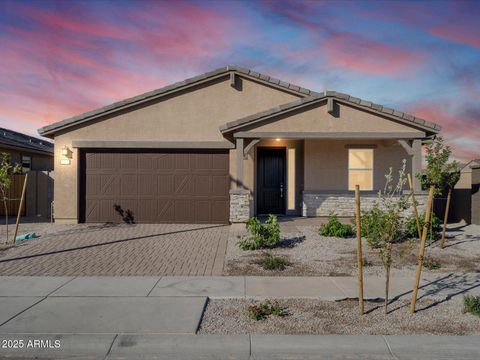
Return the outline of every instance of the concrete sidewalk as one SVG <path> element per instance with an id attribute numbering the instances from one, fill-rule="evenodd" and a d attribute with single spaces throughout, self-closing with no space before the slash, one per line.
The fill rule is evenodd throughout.
<path id="1" fill-rule="evenodd" d="M 79 357 L 83 359 L 267 359 L 414 359 L 480 359 L 480 337 L 390 336 L 301 336 L 255 335 L 233 336 L 196 335 L 208 298 L 290 298 L 316 298 L 324 300 L 337 300 L 356 297 L 356 279 L 347 277 L 0 277 L 0 338 L 7 346 L 0 349 L 0 358 L 31 358 L 35 357 L 60 358 Z M 423 280 L 419 297 L 448 299 L 469 293 L 480 294 L 480 274 L 441 274 Z M 410 297 L 412 279 L 393 277 L 391 284 L 392 298 Z M 377 298 L 383 296 L 383 278 L 367 277 L 365 290 L 366 298 Z M 14 349 L 8 340 L 22 340 L 23 347 Z"/>
<path id="2" fill-rule="evenodd" d="M 280 298 L 314 298 L 322 300 L 338 300 L 357 297 L 357 279 L 353 277 L 231 277 L 224 276 L 212 277 L 177 277 L 173 276 L 163 277 L 55 277 L 5 276 L 0 278 L 0 297 L 189 297 L 236 298 L 240 297 L 255 298 L 275 297 Z M 418 296 L 433 298 L 451 298 L 469 293 L 480 296 L 480 273 L 441 273 L 423 278 Z M 390 298 L 410 297 L 414 278 L 392 277 L 390 284 Z M 364 295 L 366 299 L 375 299 L 382 298 L 384 291 L 384 277 L 367 276 L 364 280 Z"/>
<path id="3" fill-rule="evenodd" d="M 30 359 L 37 358 L 61 359 L 74 358 L 102 360 L 139 359 L 175 360 L 220 359 L 243 360 L 254 359 L 258 360 L 297 359 L 338 359 L 399 360 L 428 360 L 451 359 L 476 360 L 480 358 L 480 337 L 472 336 L 342 336 L 239 335 L 235 336 L 211 335 L 203 336 L 162 334 L 142 335 L 138 334 L 82 335 L 48 334 L 28 335 L 3 335 L 1 340 L 21 340 L 24 345 L 22 349 L 0 349 L 0 358 Z M 52 344 L 51 348 L 26 348 L 35 340 L 43 340 L 44 344 Z"/>

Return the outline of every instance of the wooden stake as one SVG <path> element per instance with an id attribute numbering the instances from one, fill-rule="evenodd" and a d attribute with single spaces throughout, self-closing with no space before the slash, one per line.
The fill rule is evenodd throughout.
<path id="1" fill-rule="evenodd" d="M 356 185 L 355 188 L 356 212 L 356 218 L 357 252 L 358 274 L 358 286 L 359 306 L 360 314 L 363 315 L 364 313 L 363 288 L 363 260 L 362 251 L 361 228 L 361 224 L 360 201 L 360 189 L 359 185 Z"/>
<path id="2" fill-rule="evenodd" d="M 444 248 L 445 242 L 446 232 L 446 228 L 448 220 L 448 215 L 451 198 L 452 190 L 453 189 L 449 188 L 447 198 L 446 208 L 445 210 L 443 228 L 442 233 L 441 244 L 440 244 L 442 249 Z"/>
<path id="3" fill-rule="evenodd" d="M 430 188 L 428 200 L 427 202 L 425 218 L 421 240 L 419 249 L 417 270 L 413 289 L 412 300 L 410 310 L 410 314 L 414 314 L 416 305 L 418 291 L 418 287 L 419 287 L 424 255 L 425 251 L 425 245 L 430 223 L 432 211 L 432 203 L 435 189 L 433 185 Z"/>
<path id="4" fill-rule="evenodd" d="M 416 218 L 416 222 L 418 234 L 418 238 L 420 241 L 422 234 L 421 229 L 418 212 L 415 196 L 415 193 L 413 187 L 412 179 L 410 174 L 407 174 L 408 181 L 411 192 L 412 200 L 413 202 L 414 214 Z"/>
<path id="5" fill-rule="evenodd" d="M 13 239 L 12 244 L 15 244 L 18 230 L 23 205 L 26 191 L 27 180 L 28 178 L 28 173 L 26 173 L 23 186 L 22 193 L 20 201 L 20 204 L 18 212 L 16 221 L 16 225 Z"/>

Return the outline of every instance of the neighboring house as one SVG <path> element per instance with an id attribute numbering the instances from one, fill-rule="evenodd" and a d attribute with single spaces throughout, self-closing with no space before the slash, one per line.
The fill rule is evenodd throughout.
<path id="1" fill-rule="evenodd" d="M 53 153 L 54 147 L 53 143 L 4 128 L 0 128 L 0 152 L 10 154 L 10 161 L 14 164 L 18 164 L 22 166 L 22 172 L 25 173 L 32 170 L 35 171 L 42 171 L 40 170 L 52 171 L 54 164 Z"/>
<path id="2" fill-rule="evenodd" d="M 460 178 L 459 180 L 455 186 L 456 189 L 471 189 L 472 185 L 472 167 L 479 166 L 480 166 L 480 159 L 475 159 L 473 160 L 472 160 L 460 167 Z"/>
<path id="3" fill-rule="evenodd" d="M 344 94 L 330 91 L 319 93 L 237 66 L 229 66 L 41 128 L 38 133 L 55 140 L 56 187 L 55 192 L 56 222 L 117 222 L 126 217 L 138 222 L 155 223 L 216 223 L 243 222 L 250 216 L 269 213 L 310 216 L 325 216 L 334 209 L 341 216 L 352 216 L 354 208 L 353 190 L 359 183 L 369 203 L 375 196 L 375 192 L 384 187 L 385 175 L 391 165 L 396 172 L 406 158 L 408 172 L 415 174 L 421 171 L 421 141 L 439 133 L 440 126 L 401 112 Z M 414 176 L 414 186 L 419 191 L 420 185 Z"/>
<path id="4" fill-rule="evenodd" d="M 474 189 L 472 188 L 473 180 L 472 174 L 473 172 L 473 168 L 480 166 L 480 159 L 474 159 L 465 164 L 460 167 L 460 176 L 459 180 L 455 186 L 452 195 L 452 201 L 449 212 L 449 221 L 456 222 L 464 221 L 468 223 L 472 223 L 472 197 L 474 194 Z"/>
<path id="5" fill-rule="evenodd" d="M 54 146 L 51 142 L 4 128 L 0 128 L 0 152 L 10 154 L 10 163 L 20 165 L 22 174 L 29 173 L 24 204 L 21 214 L 31 217 L 35 216 L 50 217 L 51 203 L 53 200 L 53 181 L 52 172 L 54 168 Z M 12 177 L 12 183 L 9 194 L 8 211 L 9 215 L 16 216 L 21 201 L 13 199 L 19 199 L 21 196 L 24 176 L 16 175 Z M 4 209 L 0 206 L 0 215 L 4 215 Z"/>

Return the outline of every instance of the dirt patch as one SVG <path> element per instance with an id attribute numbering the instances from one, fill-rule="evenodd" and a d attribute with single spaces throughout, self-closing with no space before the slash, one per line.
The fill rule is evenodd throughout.
<path id="1" fill-rule="evenodd" d="M 319 225 L 308 225 L 307 219 L 297 224 L 293 221 L 286 225 L 281 223 L 282 231 L 280 246 L 267 251 L 274 256 L 281 256 L 287 258 L 292 265 L 283 270 L 265 270 L 255 262 L 265 250 L 249 251 L 243 251 L 236 245 L 238 235 L 245 234 L 240 232 L 231 233 L 228 241 L 224 275 L 292 276 L 356 276 L 356 238 L 350 238 L 346 239 L 320 236 L 318 232 Z M 448 236 L 445 249 L 441 249 L 437 241 L 426 248 L 426 257 L 439 266 L 432 268 L 425 267 L 424 272 L 432 274 L 450 272 L 480 272 L 480 226 L 452 224 L 447 232 Z M 394 260 L 392 271 L 392 275 L 401 276 L 413 276 L 417 263 L 418 240 L 413 239 L 394 246 L 393 254 Z M 363 241 L 363 252 L 366 265 L 364 271 L 366 275 L 383 275 L 384 269 L 378 253 L 368 247 L 367 242 Z"/>
<path id="2" fill-rule="evenodd" d="M 418 312 L 411 316 L 407 313 L 409 301 L 397 301 L 390 305 L 390 313 L 385 317 L 383 310 L 382 303 L 372 302 L 366 302 L 365 308 L 368 313 L 362 317 L 358 313 L 358 303 L 354 300 L 348 300 L 336 302 L 323 301 L 308 299 L 298 299 L 278 300 L 279 304 L 285 309 L 286 315 L 281 317 L 272 315 L 263 320 L 257 321 L 250 319 L 248 315 L 248 306 L 259 302 L 246 299 L 218 299 L 209 301 L 199 330 L 199 334 L 307 334 L 370 335 L 407 335 L 417 334 L 440 335 L 480 335 L 480 318 L 470 314 L 463 314 L 462 299 L 456 299 L 437 304 L 432 300 L 424 300 L 417 303 Z"/>

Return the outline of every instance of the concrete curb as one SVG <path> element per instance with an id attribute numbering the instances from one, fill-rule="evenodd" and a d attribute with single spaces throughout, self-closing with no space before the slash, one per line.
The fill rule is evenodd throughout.
<path id="1" fill-rule="evenodd" d="M 384 360 L 432 360 L 451 359 L 478 360 L 480 356 L 480 336 L 340 336 L 328 335 L 324 336 L 308 335 L 180 335 L 166 334 L 158 335 L 152 334 L 148 335 L 134 334 L 129 335 L 117 334 L 91 335 L 37 334 L 2 335 L 1 340 L 22 340 L 26 342 L 40 339 L 55 346 L 55 340 L 59 341 L 60 347 L 56 348 L 16 349 L 0 349 L 0 358 L 30 359 L 35 356 L 56 359 L 74 358 L 110 360 L 131 359 L 190 360 L 219 359 L 243 360 L 252 359 L 258 360 L 283 359 L 355 359 Z"/>

